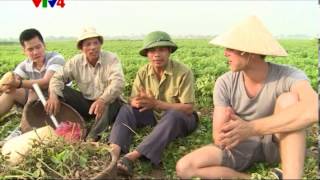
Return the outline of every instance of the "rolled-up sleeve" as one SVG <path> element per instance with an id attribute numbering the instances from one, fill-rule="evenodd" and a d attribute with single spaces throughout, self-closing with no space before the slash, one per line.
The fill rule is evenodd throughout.
<path id="1" fill-rule="evenodd" d="M 117 57 L 114 57 L 111 64 L 110 63 L 109 69 L 108 80 L 108 84 L 103 93 L 100 97 L 102 99 L 108 104 L 112 102 L 118 97 L 122 94 L 125 84 L 125 80 L 121 63 L 120 62 Z"/>
<path id="2" fill-rule="evenodd" d="M 50 93 L 53 93 L 61 97 L 63 97 L 62 89 L 63 91 L 65 84 L 75 79 L 73 78 L 72 74 L 72 70 L 73 64 L 72 66 L 73 60 L 70 60 L 66 62 L 67 63 L 63 66 L 64 67 L 57 70 L 51 79 L 49 85 L 49 89 Z"/>

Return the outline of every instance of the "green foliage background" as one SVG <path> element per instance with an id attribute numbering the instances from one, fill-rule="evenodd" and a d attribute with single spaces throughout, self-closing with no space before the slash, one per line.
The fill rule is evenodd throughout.
<path id="1" fill-rule="evenodd" d="M 195 148 L 200 147 L 211 142 L 212 124 L 211 125 L 212 95 L 213 86 L 216 79 L 225 72 L 228 71 L 227 61 L 223 54 L 223 48 L 216 47 L 208 44 L 209 39 L 180 39 L 175 41 L 179 48 L 171 57 L 176 60 L 182 62 L 191 68 L 194 74 L 196 83 L 196 91 L 197 109 L 202 113 L 200 124 L 196 131 L 186 138 L 177 140 L 169 145 L 163 156 L 163 168 L 165 172 L 165 177 L 170 178 L 175 178 L 175 164 L 178 159 Z M 271 57 L 267 57 L 267 61 L 291 65 L 301 69 L 306 73 L 309 78 L 313 88 L 317 89 L 318 66 L 317 40 L 280 40 L 280 42 L 288 52 L 289 56 L 279 58 Z M 147 58 L 139 56 L 138 52 L 142 45 L 142 41 L 138 40 L 106 40 L 103 45 L 103 49 L 117 54 L 122 63 L 126 80 L 126 85 L 124 94 L 127 98 L 130 93 L 132 84 L 137 70 L 144 64 L 148 63 Z M 15 66 L 25 58 L 19 43 L 10 43 L 0 42 L 0 76 L 8 71 L 13 70 Z M 75 41 L 58 41 L 50 42 L 47 42 L 47 50 L 54 51 L 61 53 L 67 59 L 80 52 L 76 48 Z M 310 179 L 315 179 L 317 175 L 317 158 L 307 156 L 305 166 L 305 178 Z M 270 167 L 264 164 L 259 164 L 249 170 L 255 179 L 266 178 L 270 178 L 268 172 Z M 0 139 L 6 136 L 10 130 L 18 123 L 18 118 L 13 116 L 13 120 L 5 124 L 0 124 Z M 318 147 L 317 142 L 317 127 L 315 126 L 309 129 L 307 141 L 308 148 L 315 146 Z M 136 164 L 135 171 L 142 176 L 150 173 L 151 165 L 146 162 L 140 162 Z M 137 132 L 144 136 L 148 130 L 142 130 Z M 139 141 L 135 141 L 134 147 Z"/>

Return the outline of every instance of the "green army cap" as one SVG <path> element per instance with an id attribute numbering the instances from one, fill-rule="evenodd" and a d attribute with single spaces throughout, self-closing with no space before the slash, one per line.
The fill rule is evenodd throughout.
<path id="1" fill-rule="evenodd" d="M 149 33 L 145 38 L 143 42 L 143 47 L 140 49 L 139 54 L 143 56 L 147 56 L 147 50 L 151 48 L 158 47 L 170 47 L 171 49 L 171 53 L 175 52 L 176 51 L 178 47 L 177 46 L 174 42 L 173 43 L 170 36 L 168 33 L 161 31 L 156 31 Z"/>

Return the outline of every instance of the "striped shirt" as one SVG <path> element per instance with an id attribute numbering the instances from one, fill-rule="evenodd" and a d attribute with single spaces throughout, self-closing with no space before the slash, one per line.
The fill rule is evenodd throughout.
<path id="1" fill-rule="evenodd" d="M 61 68 L 62 68 L 65 62 L 64 57 L 61 55 L 55 52 L 47 52 L 46 51 L 44 64 L 40 70 L 36 69 L 33 65 L 33 61 L 29 59 L 26 59 L 22 62 L 15 68 L 14 73 L 20 76 L 21 78 L 26 79 L 30 79 L 34 80 L 43 78 L 45 74 L 47 71 L 51 71 L 55 72 Z"/>

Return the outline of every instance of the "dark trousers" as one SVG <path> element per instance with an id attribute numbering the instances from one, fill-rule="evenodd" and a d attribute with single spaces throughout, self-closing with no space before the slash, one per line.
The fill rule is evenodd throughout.
<path id="1" fill-rule="evenodd" d="M 195 130 L 197 126 L 197 116 L 195 113 L 192 115 L 186 115 L 185 113 L 175 110 L 167 110 L 162 117 L 158 123 L 154 117 L 153 112 L 150 110 L 139 112 L 139 110 L 128 105 L 123 105 L 121 108 L 112 128 L 110 137 L 109 142 L 116 144 L 120 146 L 123 153 L 128 153 L 132 139 L 133 132 L 131 131 L 149 125 L 154 126 L 154 127 L 149 135 L 145 137 L 141 143 L 138 146 L 136 150 L 144 156 L 149 159 L 150 159 L 153 164 L 157 165 L 161 162 L 161 157 L 166 146 L 172 141 L 177 138 L 186 136 Z"/>
<path id="2" fill-rule="evenodd" d="M 97 139 L 103 131 L 105 131 L 114 121 L 123 103 L 120 99 L 116 99 L 115 101 L 111 103 L 106 105 L 106 108 L 104 112 L 99 120 L 96 120 L 88 134 L 88 138 Z M 69 87 L 65 86 L 63 90 L 63 96 L 62 100 L 71 106 L 84 117 L 88 119 L 89 118 L 94 118 L 95 116 L 88 113 L 91 106 L 94 101 L 92 100 L 85 99 L 81 92 L 75 90 Z"/>

